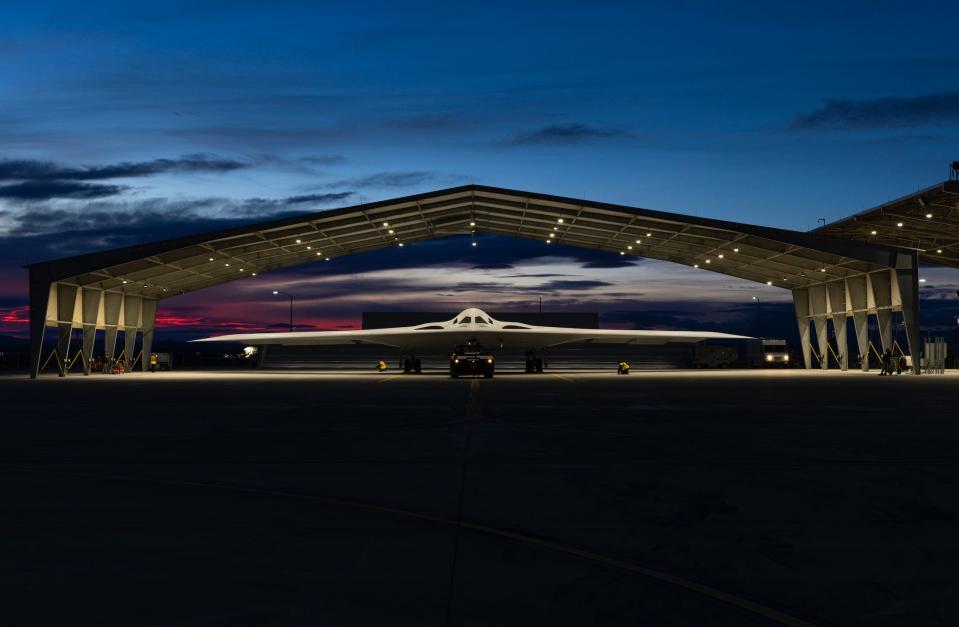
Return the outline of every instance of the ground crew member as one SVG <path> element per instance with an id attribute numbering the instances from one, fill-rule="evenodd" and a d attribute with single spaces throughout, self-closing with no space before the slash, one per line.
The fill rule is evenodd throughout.
<path id="1" fill-rule="evenodd" d="M 882 370 L 880 376 L 892 375 L 892 358 L 893 360 L 891 349 L 887 348 L 882 356 Z"/>
<path id="2" fill-rule="evenodd" d="M 626 362 L 621 360 L 618 364 L 617 374 L 622 375 L 628 375 L 629 373 L 630 365 Z"/>
<path id="3" fill-rule="evenodd" d="M 149 369 L 151 372 L 155 372 L 157 367 L 158 361 L 158 355 L 155 353 L 151 353 L 149 361 Z"/>
<path id="4" fill-rule="evenodd" d="M 387 369 L 387 365 L 385 361 L 381 360 L 380 360 L 376 366 L 377 370 L 381 372 Z"/>

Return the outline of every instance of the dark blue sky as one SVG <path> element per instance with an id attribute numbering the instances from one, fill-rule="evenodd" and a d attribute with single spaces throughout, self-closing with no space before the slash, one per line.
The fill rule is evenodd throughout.
<path id="1" fill-rule="evenodd" d="M 952 14 L 942 2 L 768 3 L 661 2 L 517 3 L 118 2 L 41 2 L 0 7 L 0 318 L 0 331 L 16 328 L 27 298 L 21 263 L 290 212 L 316 210 L 473 182 L 805 230 L 946 178 L 946 164 L 959 157 L 959 64 Z M 738 304 L 756 290 L 781 301 L 788 294 L 652 261 L 604 269 L 601 256 L 512 244 L 491 237 L 466 258 L 461 241 L 432 245 L 393 263 L 411 268 L 401 279 L 375 273 L 389 255 L 343 262 L 334 270 L 305 269 L 269 279 L 300 284 L 311 320 L 350 321 L 372 305 L 429 308 L 466 301 L 524 302 L 545 294 L 558 306 L 623 311 L 670 300 L 676 287 L 687 287 L 703 300 Z M 244 284 L 218 293 L 167 301 L 170 317 L 189 311 L 208 323 L 228 321 L 228 307 L 247 308 L 266 288 Z M 325 289 L 343 282 L 377 289 L 372 300 L 340 287 L 334 300 Z M 503 285 L 516 273 L 564 275 L 520 286 Z M 437 282 L 436 266 L 460 269 Z M 956 277 L 931 274 L 941 286 Z M 272 317 L 273 303 L 254 316 Z"/>

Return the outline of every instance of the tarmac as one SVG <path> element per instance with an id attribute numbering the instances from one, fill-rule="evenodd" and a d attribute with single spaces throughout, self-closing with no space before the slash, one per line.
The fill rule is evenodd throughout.
<path id="1" fill-rule="evenodd" d="M 881 377 L 874 373 L 787 370 L 683 372 L 500 374 L 490 380 L 362 372 L 183 372 L 28 378 L 0 376 L 0 553 L 4 624 L 15 625 L 752 625 L 953 625 L 959 623 L 959 374 Z"/>

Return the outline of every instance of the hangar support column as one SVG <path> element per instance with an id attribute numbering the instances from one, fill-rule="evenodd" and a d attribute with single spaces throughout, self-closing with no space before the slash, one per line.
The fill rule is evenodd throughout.
<path id="1" fill-rule="evenodd" d="M 128 372 L 133 370 L 135 354 L 134 354 L 141 310 L 142 299 L 138 296 L 128 295 L 124 295 L 124 355 L 126 366 Z"/>
<path id="2" fill-rule="evenodd" d="M 115 353 L 119 324 L 119 318 L 123 299 L 123 295 L 119 293 L 107 292 L 104 296 L 104 348 L 105 360 L 108 367 L 112 368 Z"/>
<path id="3" fill-rule="evenodd" d="M 914 251 L 910 253 L 899 253 L 895 272 L 899 290 L 906 335 L 914 374 L 919 374 L 921 370 L 921 360 L 919 314 L 918 253 Z"/>
<path id="4" fill-rule="evenodd" d="M 846 296 L 846 289 L 844 281 L 832 281 L 826 284 L 829 301 L 829 308 L 832 318 L 832 323 L 837 345 L 836 349 L 839 362 L 840 369 L 844 371 L 848 369 L 847 309 Z"/>
<path id="5" fill-rule="evenodd" d="M 866 274 L 847 278 L 846 285 L 851 307 L 862 371 L 867 372 L 869 368 L 869 344 L 868 311 L 867 280 Z"/>
<path id="6" fill-rule="evenodd" d="M 91 363 L 98 319 L 103 297 L 103 291 L 96 289 L 82 288 L 81 292 L 82 306 L 82 317 L 83 339 L 82 348 L 83 374 L 86 376 L 90 374 Z"/>
<path id="7" fill-rule="evenodd" d="M 49 304 L 51 284 L 42 268 L 29 268 L 29 312 L 30 348 L 30 378 L 36 378 L 40 369 L 43 349 L 43 340 L 45 335 L 47 312 Z"/>
<path id="8" fill-rule="evenodd" d="M 807 289 L 803 288 L 793 290 L 793 297 L 796 316 L 805 367 L 808 369 L 812 369 L 811 352 L 810 327 L 809 322 L 809 293 Z"/>
<path id="9" fill-rule="evenodd" d="M 829 344 L 828 343 L 828 326 L 827 293 L 825 284 L 821 284 L 808 287 L 809 293 L 810 313 L 813 317 L 816 329 L 818 349 L 821 369 L 828 369 L 829 362 L 828 357 Z"/>
<path id="10" fill-rule="evenodd" d="M 882 351 L 893 348 L 892 307 L 892 297 L 890 272 L 884 269 L 883 271 L 871 273 L 869 279 L 872 289 L 880 335 Z"/>
<path id="11" fill-rule="evenodd" d="M 57 301 L 57 317 L 58 339 L 56 353 L 56 358 L 58 362 L 58 376 L 65 376 L 66 371 L 69 367 L 69 353 L 78 288 L 74 285 L 58 283 L 56 287 Z"/>
<path id="12" fill-rule="evenodd" d="M 155 326 L 155 320 L 158 304 L 158 300 L 144 298 L 142 301 L 141 318 L 142 334 L 142 345 L 140 365 L 142 371 L 147 371 L 152 348 Z"/>

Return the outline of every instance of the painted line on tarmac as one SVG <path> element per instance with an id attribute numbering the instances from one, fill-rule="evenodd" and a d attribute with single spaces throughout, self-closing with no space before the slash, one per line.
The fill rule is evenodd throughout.
<path id="1" fill-rule="evenodd" d="M 229 491 L 253 494 L 275 496 L 393 515 L 470 530 L 480 534 L 502 538 L 599 563 L 675 586 L 702 596 L 764 617 L 775 622 L 792 627 L 816 627 L 815 623 L 809 622 L 749 600 L 688 579 L 594 552 L 513 531 L 474 523 L 368 503 L 312 495 L 300 493 L 198 481 L 136 476 L 34 469 L 12 466 L 8 470 L 37 474 L 48 474 L 132 482 L 150 483 Z M 471 383 L 471 398 L 474 387 Z M 478 379 L 475 383 L 478 389 Z"/>
<path id="2" fill-rule="evenodd" d="M 566 382 L 571 383 L 576 383 L 576 380 L 566 376 L 555 373 L 549 373 L 551 374 L 555 377 L 556 377 Z"/>

